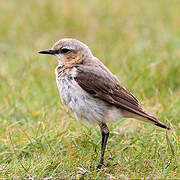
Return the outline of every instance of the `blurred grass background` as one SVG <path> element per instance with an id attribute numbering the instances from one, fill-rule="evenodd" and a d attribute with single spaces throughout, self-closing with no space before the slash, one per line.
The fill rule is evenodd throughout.
<path id="1" fill-rule="evenodd" d="M 50 0 L 8 0 L 1 1 L 0 10 L 0 118 L 0 178 L 7 178 L 52 178 L 76 179 L 74 178 L 97 179 L 176 179 L 180 178 L 180 142 L 179 138 L 180 122 L 180 15 L 180 2 L 176 0 L 145 1 L 135 0 L 118 1 L 102 0 L 80 1 Z M 95 168 L 99 160 L 101 137 L 98 127 L 93 128 L 76 121 L 61 103 L 56 85 L 54 72 L 57 62 L 54 57 L 38 55 L 37 51 L 49 48 L 58 40 L 65 37 L 70 37 L 78 39 L 88 45 L 95 56 L 99 58 L 120 79 L 121 84 L 133 92 L 147 110 L 157 116 L 163 122 L 172 126 L 173 130 L 168 132 L 152 125 L 130 120 L 125 120 L 109 125 L 111 132 L 104 161 L 110 165 L 98 173 Z"/>

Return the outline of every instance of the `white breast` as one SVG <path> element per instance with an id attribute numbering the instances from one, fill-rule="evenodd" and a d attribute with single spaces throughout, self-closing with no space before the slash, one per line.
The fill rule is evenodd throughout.
<path id="1" fill-rule="evenodd" d="M 82 89 L 74 79 L 72 76 L 67 76 L 61 77 L 61 78 L 56 76 L 57 78 L 56 80 L 62 102 L 72 111 L 77 119 L 80 119 L 84 121 L 87 121 L 91 123 L 106 122 L 119 119 L 123 116 L 122 115 L 121 111 L 117 108 L 99 99 L 95 98 Z"/>

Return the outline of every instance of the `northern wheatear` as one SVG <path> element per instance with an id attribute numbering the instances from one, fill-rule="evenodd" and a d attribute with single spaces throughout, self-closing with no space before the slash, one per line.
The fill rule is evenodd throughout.
<path id="1" fill-rule="evenodd" d="M 55 55 L 58 59 L 58 65 L 55 71 L 56 76 L 56 80 L 60 95 L 62 101 L 74 115 L 78 119 L 92 123 L 97 123 L 100 127 L 102 138 L 101 156 L 100 161 L 98 167 L 99 169 L 104 163 L 104 156 L 106 145 L 108 138 L 109 134 L 109 130 L 106 123 L 114 120 L 118 120 L 123 117 L 132 118 L 152 123 L 158 126 L 169 130 L 171 128 L 165 124 L 164 124 L 159 121 L 153 116 L 145 111 L 139 104 L 137 99 L 131 93 L 121 86 L 116 76 L 111 73 L 104 65 L 100 60 L 93 56 L 90 50 L 86 45 L 79 41 L 75 39 L 66 38 L 62 39 L 55 43 L 51 49 L 44 50 L 38 53 L 45 54 Z"/>

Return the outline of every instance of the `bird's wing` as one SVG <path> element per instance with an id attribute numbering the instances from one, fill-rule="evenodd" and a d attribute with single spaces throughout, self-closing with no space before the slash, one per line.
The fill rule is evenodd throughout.
<path id="1" fill-rule="evenodd" d="M 74 77 L 75 81 L 79 84 L 79 86 L 87 92 L 95 97 L 107 102 L 115 106 L 136 114 L 146 118 L 150 120 L 155 123 L 157 123 L 157 119 L 143 110 L 139 105 L 138 101 L 131 93 L 121 86 L 117 80 L 112 76 L 112 74 L 106 72 L 96 67 L 84 66 L 78 65 L 76 66 L 77 70 L 77 73 L 75 79 Z"/>
<path id="2" fill-rule="evenodd" d="M 87 66 L 81 65 L 77 65 L 76 68 L 77 68 L 77 72 L 75 78 L 74 76 L 75 81 L 79 84 L 79 86 L 87 92 L 95 97 L 100 99 L 119 108 L 121 108 L 125 110 L 138 115 L 147 119 L 154 124 L 160 127 L 168 129 L 172 128 L 166 125 L 167 124 L 162 123 L 159 121 L 153 116 L 149 114 L 144 110 L 141 108 L 139 104 L 137 99 L 128 91 L 120 85 L 117 79 L 108 71 L 104 71 L 103 69 L 96 67 Z"/>

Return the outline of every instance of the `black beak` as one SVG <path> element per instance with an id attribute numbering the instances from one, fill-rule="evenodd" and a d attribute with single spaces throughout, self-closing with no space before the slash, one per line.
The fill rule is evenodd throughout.
<path id="1" fill-rule="evenodd" d="M 47 50 L 43 50 L 38 52 L 38 53 L 43 54 L 47 54 L 54 55 L 56 52 L 54 50 L 48 49 Z"/>

